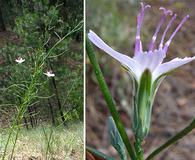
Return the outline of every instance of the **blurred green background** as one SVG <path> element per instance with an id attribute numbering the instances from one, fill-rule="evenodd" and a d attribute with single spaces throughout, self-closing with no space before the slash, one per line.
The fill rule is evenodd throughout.
<path id="1" fill-rule="evenodd" d="M 156 147 L 163 143 L 167 139 L 173 135 L 187 124 L 195 115 L 195 92 L 195 70 L 194 72 L 195 63 L 192 62 L 175 71 L 172 75 L 168 76 L 161 86 L 157 94 L 153 108 L 152 125 L 150 133 L 144 145 L 144 150 L 147 155 Z M 140 1 L 132 0 L 98 0 L 87 0 L 87 9 L 86 16 L 87 32 L 91 29 L 96 33 L 108 44 L 116 50 L 133 57 L 135 35 L 136 31 L 136 15 L 138 14 L 140 6 Z M 195 2 L 191 0 L 186 1 L 182 0 L 178 1 L 174 0 L 147 0 L 144 2 L 149 4 L 153 7 L 146 11 L 141 36 L 144 51 L 148 48 L 149 43 L 161 16 L 161 12 L 158 8 L 162 6 L 171 10 L 178 15 L 174 24 L 171 28 L 166 38 L 168 38 L 172 32 L 184 16 L 189 14 L 190 18 L 184 25 L 174 38 L 168 51 L 168 55 L 165 61 L 178 57 L 195 56 L 195 28 L 193 27 L 195 23 Z M 88 59 L 87 60 L 87 109 L 86 113 L 87 125 L 87 145 L 94 147 L 99 150 L 110 155 L 116 156 L 117 154 L 113 147 L 111 147 L 108 141 L 107 120 L 109 113 L 102 95 L 97 85 L 96 79 Z M 105 76 L 107 83 L 116 102 L 117 106 L 127 130 L 129 137 L 133 140 L 133 135 L 131 129 L 131 119 L 130 115 L 132 110 L 131 105 L 131 83 L 129 75 L 125 71 L 118 62 L 105 53 L 95 47 L 99 62 Z M 193 132 L 170 148 L 159 155 L 156 159 L 161 160 L 184 160 L 188 159 L 191 160 L 195 159 L 195 153 L 193 153 L 195 145 L 195 132 Z M 165 24 L 159 34 L 160 38 L 167 24 Z"/>
<path id="2" fill-rule="evenodd" d="M 32 0 L 30 1 L 24 0 L 15 1 L 11 0 L 5 2 L 0 2 L 0 17 L 2 17 L 0 24 L 5 26 L 0 28 L 1 32 L 0 33 L 0 58 L 1 62 L 0 73 L 0 85 L 1 89 L 0 100 L 0 113 L 3 114 L 2 123 L 2 127 L 7 127 L 10 121 L 10 117 L 3 113 L 14 111 L 16 107 L 14 105 L 18 105 L 24 93 L 16 87 L 10 87 L 11 85 L 23 83 L 25 85 L 31 82 L 31 77 L 39 52 L 48 52 L 52 47 L 56 43 L 76 27 L 81 29 L 68 36 L 53 50 L 44 67 L 43 72 L 52 69 L 56 76 L 52 79 L 49 79 L 43 74 L 40 80 L 41 84 L 37 92 L 37 96 L 32 103 L 36 104 L 28 106 L 31 113 L 36 114 L 38 122 L 41 119 L 46 122 L 50 121 L 54 124 L 61 124 L 58 106 L 58 100 L 60 101 L 64 116 L 69 115 L 65 118 L 68 123 L 68 121 L 83 120 L 83 44 L 83 32 L 82 28 L 83 18 L 83 4 L 82 0 L 77 1 L 61 0 Z M 23 64 L 17 65 L 15 61 L 16 57 L 21 57 L 26 60 Z M 49 107 L 53 109 L 53 115 L 55 119 L 55 123 L 52 120 Z M 14 104 L 12 106 L 2 105 L 4 104 Z M 56 97 L 56 89 L 58 93 Z"/>

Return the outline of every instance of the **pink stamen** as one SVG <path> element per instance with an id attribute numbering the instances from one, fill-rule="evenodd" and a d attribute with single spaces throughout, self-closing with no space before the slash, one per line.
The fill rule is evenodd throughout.
<path id="1" fill-rule="evenodd" d="M 140 38 L 141 27 L 143 22 L 145 9 L 152 7 L 149 5 L 145 5 L 145 7 L 143 3 L 141 3 L 141 10 L 137 17 L 137 30 L 136 35 L 135 50 L 135 54 L 136 54 L 140 51 L 142 51 L 142 44 Z"/>
<path id="2" fill-rule="evenodd" d="M 176 34 L 186 21 L 189 17 L 189 15 L 188 15 L 184 17 L 178 26 L 172 34 L 168 41 L 166 42 L 164 48 L 163 48 L 166 53 L 167 51 L 169 46 L 173 38 Z"/>
<path id="3" fill-rule="evenodd" d="M 166 10 L 166 9 L 162 7 L 158 8 L 164 12 L 164 14 L 162 16 L 160 21 L 153 36 L 149 46 L 149 51 L 152 51 L 154 47 L 155 42 L 157 37 L 158 32 L 159 32 L 161 27 L 165 20 L 167 15 L 170 14 L 168 15 L 172 15 L 172 11 L 170 10 Z"/>
<path id="4" fill-rule="evenodd" d="M 165 30 L 161 39 L 160 46 L 159 44 L 159 49 L 162 49 L 164 41 L 166 34 L 172 23 L 176 18 L 177 16 L 175 13 L 174 15 L 169 22 Z"/>

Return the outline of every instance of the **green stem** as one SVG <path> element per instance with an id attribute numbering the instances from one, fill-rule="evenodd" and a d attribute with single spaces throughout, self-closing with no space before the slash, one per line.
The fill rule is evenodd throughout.
<path id="1" fill-rule="evenodd" d="M 22 99 L 22 103 L 20 104 L 18 113 L 17 117 L 12 124 L 10 129 L 9 132 L 9 133 L 6 143 L 3 153 L 2 160 L 4 160 L 6 155 L 7 150 L 9 142 L 10 142 L 10 140 L 15 128 L 16 128 L 18 122 L 18 126 L 19 125 L 28 106 L 28 105 L 34 97 L 34 93 L 36 88 L 36 83 L 42 72 L 41 73 L 42 69 L 39 66 L 39 65 L 35 67 L 35 71 L 32 77 L 33 77 L 31 82 Z M 13 148 L 14 147 L 12 151 L 14 151 L 16 140 L 17 142 L 18 134 L 17 132 L 15 139 L 14 140 L 14 144 Z M 18 130 L 16 131 L 18 132 Z"/>
<path id="2" fill-rule="evenodd" d="M 185 136 L 192 131 L 195 127 L 195 119 L 193 119 L 191 123 L 186 127 L 183 129 L 178 133 L 171 138 L 166 142 L 152 152 L 146 159 L 146 160 L 150 160 L 152 159 L 161 152 L 165 149 L 169 147 L 169 146 L 173 144 Z"/>
<path id="3" fill-rule="evenodd" d="M 17 139 L 18 139 L 19 131 L 20 128 L 18 127 L 20 127 L 19 124 L 18 124 L 16 132 L 16 134 L 14 142 L 12 149 L 11 155 L 10 158 L 11 160 L 13 157 L 13 155 L 15 150 Z"/>
<path id="4" fill-rule="evenodd" d="M 46 157 L 45 155 L 46 160 L 48 159 L 48 153 L 51 152 L 50 145 L 50 143 L 52 138 L 53 130 L 51 126 L 50 130 L 49 137 L 48 136 L 43 126 L 42 127 L 45 138 L 47 147 L 46 145 L 46 155 L 45 153 Z"/>
<path id="5" fill-rule="evenodd" d="M 2 159 L 3 160 L 5 159 L 7 148 L 11 138 L 11 136 L 13 132 L 13 128 L 9 130 L 9 134 L 4 148 Z"/>
<path id="6" fill-rule="evenodd" d="M 137 137 L 134 145 L 135 147 L 136 154 L 137 158 L 136 156 L 137 159 L 135 160 L 144 160 L 144 153 L 142 147 L 142 140 L 141 140 L 138 138 Z"/>
<path id="7" fill-rule="evenodd" d="M 86 47 L 88 56 L 93 67 L 94 71 L 96 75 L 97 81 L 98 79 L 99 86 L 102 92 L 109 109 L 110 112 L 112 116 L 118 130 L 129 154 L 132 160 L 136 160 L 136 156 L 135 155 L 134 150 L 130 142 L 126 133 L 123 125 L 119 115 L 116 109 L 116 106 L 109 90 L 106 83 L 104 78 L 97 60 L 92 46 L 87 37 L 86 40 Z"/>

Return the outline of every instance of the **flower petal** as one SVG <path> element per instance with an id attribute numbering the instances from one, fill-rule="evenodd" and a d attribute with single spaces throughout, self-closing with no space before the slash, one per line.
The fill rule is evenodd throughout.
<path id="1" fill-rule="evenodd" d="M 176 58 L 168 62 L 162 64 L 158 67 L 157 67 L 153 73 L 153 81 L 154 81 L 159 77 L 162 75 L 172 71 L 179 67 L 188 63 L 194 60 L 195 60 L 195 56 L 193 57 L 188 57 L 181 59 L 183 58 Z"/>
<path id="2" fill-rule="evenodd" d="M 151 52 L 143 52 L 145 53 L 141 52 L 140 54 L 135 55 L 133 59 L 135 59 L 142 67 L 142 73 L 145 69 L 149 69 L 152 73 L 156 68 L 156 67 L 160 65 L 165 57 L 166 55 L 164 51 L 162 50 L 155 50 L 154 52 L 150 51 Z"/>
<path id="3" fill-rule="evenodd" d="M 140 63 L 137 63 L 134 59 L 129 57 L 114 50 L 110 47 L 99 37 L 92 31 L 90 30 L 89 34 L 88 32 L 88 37 L 92 43 L 96 45 L 96 46 L 104 51 L 117 60 L 123 65 L 127 67 L 132 71 L 135 76 L 136 79 L 138 80 L 140 78 L 141 74 L 141 65 L 138 64 Z"/>

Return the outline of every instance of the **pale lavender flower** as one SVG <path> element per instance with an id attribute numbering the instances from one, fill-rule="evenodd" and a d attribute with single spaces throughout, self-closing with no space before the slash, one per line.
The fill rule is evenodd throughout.
<path id="1" fill-rule="evenodd" d="M 20 64 L 24 62 L 26 60 L 21 57 L 17 57 L 15 60 L 15 62 L 19 63 Z"/>
<path id="2" fill-rule="evenodd" d="M 172 15 L 172 11 L 166 9 L 162 7 L 159 9 L 163 11 L 163 15 L 152 38 L 148 51 L 143 51 L 142 48 L 142 43 L 140 39 L 140 34 L 142 23 L 143 23 L 144 15 L 145 10 L 151 6 L 147 5 L 145 6 L 141 2 L 142 7 L 140 13 L 138 14 L 137 21 L 137 31 L 136 35 L 135 46 L 134 57 L 132 58 L 118 52 L 111 48 L 92 31 L 88 32 L 88 37 L 96 46 L 104 51 L 121 63 L 123 65 L 129 69 L 134 76 L 137 81 L 139 81 L 144 70 L 149 69 L 152 74 L 152 80 L 153 82 L 159 77 L 164 74 L 168 73 L 173 70 L 185 64 L 190 62 L 195 59 L 195 57 L 177 58 L 174 59 L 168 62 L 163 63 L 163 61 L 167 54 L 167 51 L 171 42 L 173 38 L 177 32 L 182 26 L 184 23 L 189 17 L 189 15 L 185 16 L 181 22 L 177 27 L 168 40 L 164 43 L 165 36 L 172 23 L 175 19 L 176 18 L 176 14 L 173 15 L 164 32 L 162 37 L 158 48 L 154 49 L 155 42 L 159 31 L 166 18 L 167 15 Z"/>
<path id="3" fill-rule="evenodd" d="M 44 74 L 48 77 L 54 77 L 56 75 L 51 71 L 53 70 L 50 70 L 45 73 L 42 74 Z"/>
<path id="4" fill-rule="evenodd" d="M 140 37 L 141 28 L 143 23 L 144 18 L 145 10 L 151 7 L 150 5 L 145 5 L 141 2 L 141 10 L 137 17 L 137 30 L 136 34 L 134 56 L 132 58 L 124 54 L 120 53 L 116 51 L 110 47 L 99 37 L 92 31 L 88 32 L 88 37 L 91 42 L 114 58 L 122 64 L 128 70 L 134 81 L 134 105 L 133 103 L 134 111 L 133 119 L 134 131 L 138 138 L 142 139 L 146 136 L 149 131 L 150 125 L 150 120 L 153 101 L 156 92 L 158 87 L 167 74 L 179 67 L 194 60 L 195 60 L 195 57 L 175 58 L 168 62 L 162 63 L 167 54 L 168 49 L 173 38 L 179 30 L 189 17 L 189 15 L 185 16 L 166 42 L 164 42 L 167 31 L 169 30 L 177 15 L 172 13 L 173 12 L 162 7 L 159 8 L 163 13 L 155 31 L 147 51 L 143 51 L 142 47 L 142 43 Z M 157 48 L 155 48 L 156 44 L 157 35 L 161 27 L 165 22 L 167 16 L 172 16 L 171 19 L 168 23 Z"/>

